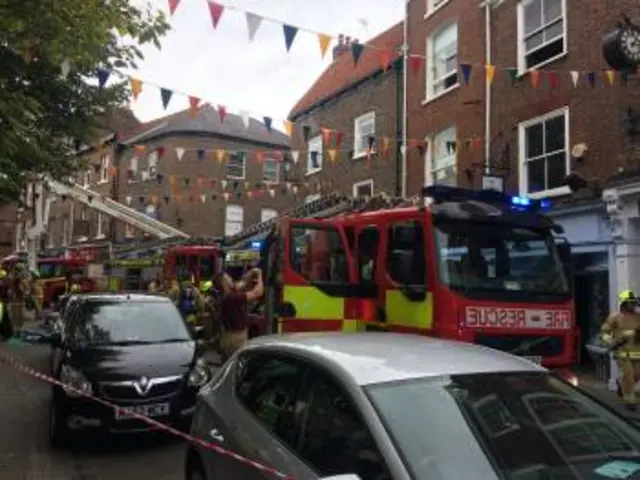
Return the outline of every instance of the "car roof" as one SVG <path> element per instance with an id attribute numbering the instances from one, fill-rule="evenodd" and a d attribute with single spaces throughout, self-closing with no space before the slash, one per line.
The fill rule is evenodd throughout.
<path id="1" fill-rule="evenodd" d="M 351 377 L 358 385 L 364 385 L 394 381 L 446 375 L 510 372 L 545 372 L 545 369 L 525 359 L 496 350 L 469 343 L 446 340 L 423 336 L 409 334 L 378 332 L 342 333 L 311 333 L 263 336 L 250 341 L 246 347 L 293 354 L 324 365 L 330 369 L 341 371 Z"/>

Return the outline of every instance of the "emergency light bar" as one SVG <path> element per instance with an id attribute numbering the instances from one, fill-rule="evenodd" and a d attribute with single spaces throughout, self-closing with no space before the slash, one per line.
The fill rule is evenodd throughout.
<path id="1" fill-rule="evenodd" d="M 508 205 L 521 209 L 535 211 L 549 209 L 551 206 L 551 202 L 545 199 L 539 200 L 526 197 L 516 196 L 512 196 L 493 190 L 477 190 L 452 187 L 441 185 L 436 185 L 423 188 L 423 196 L 427 198 L 431 198 L 436 202 L 473 200 L 481 202 Z"/>

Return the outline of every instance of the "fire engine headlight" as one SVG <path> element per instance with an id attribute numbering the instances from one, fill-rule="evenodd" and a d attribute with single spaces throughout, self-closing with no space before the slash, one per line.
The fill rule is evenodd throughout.
<path id="1" fill-rule="evenodd" d="M 81 372 L 69 366 L 66 365 L 61 368 L 60 381 L 66 385 L 63 389 L 67 396 L 76 398 L 93 394 L 93 392 L 91 384 Z"/>
<path id="2" fill-rule="evenodd" d="M 194 387 L 200 388 L 208 382 L 211 377 L 209 369 L 206 363 L 203 359 L 198 359 L 196 363 L 190 372 L 188 378 L 188 385 Z"/>

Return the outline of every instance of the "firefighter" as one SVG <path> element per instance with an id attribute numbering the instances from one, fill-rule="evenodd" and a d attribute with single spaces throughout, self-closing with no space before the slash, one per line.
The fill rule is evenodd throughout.
<path id="1" fill-rule="evenodd" d="M 0 268 L 0 340 L 5 339 L 10 339 L 13 335 L 13 326 L 9 315 L 8 302 L 8 290 L 9 290 L 7 282 L 8 278 L 8 274 L 6 270 Z"/>
<path id="2" fill-rule="evenodd" d="M 640 377 L 640 316 L 636 311 L 638 301 L 633 291 L 626 290 L 619 293 L 619 311 L 611 313 L 605 321 L 601 329 L 600 336 L 601 341 L 606 344 L 612 349 L 621 373 L 620 386 L 625 407 L 631 411 L 636 411 L 635 386 Z"/>
<path id="3" fill-rule="evenodd" d="M 197 291 L 191 282 L 184 282 L 180 291 L 178 303 L 178 308 L 183 317 L 188 324 L 192 325 L 196 324 L 198 317 L 200 303 L 198 299 L 199 296 Z"/>
<path id="4" fill-rule="evenodd" d="M 217 311 L 218 300 L 214 286 L 214 282 L 209 280 L 200 283 L 200 292 L 203 298 L 203 307 L 202 323 L 204 327 L 205 338 L 212 344 L 216 343 L 219 332 L 219 323 Z"/>
<path id="5" fill-rule="evenodd" d="M 172 301 L 173 301 L 177 306 L 179 301 L 181 290 L 177 280 L 174 279 L 170 281 L 167 291 L 167 294 Z"/>
<path id="6" fill-rule="evenodd" d="M 13 329 L 14 332 L 21 329 L 24 323 L 25 293 L 27 290 L 28 282 L 25 276 L 25 266 L 19 263 L 14 266 L 13 271 L 7 278 L 9 285 L 9 289 L 7 297 L 9 313 L 8 312 Z"/>
<path id="7" fill-rule="evenodd" d="M 82 289 L 79 280 L 79 275 L 76 271 L 67 275 L 66 290 L 66 294 L 75 293 L 79 293 Z"/>

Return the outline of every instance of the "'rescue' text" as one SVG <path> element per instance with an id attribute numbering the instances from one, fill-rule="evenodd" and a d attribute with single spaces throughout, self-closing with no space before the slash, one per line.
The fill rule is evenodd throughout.
<path id="1" fill-rule="evenodd" d="M 541 310 L 506 308 L 480 307 L 468 306 L 466 309 L 465 325 L 470 328 L 496 328 L 519 329 L 538 329 L 567 330 L 571 329 L 571 314 L 569 310 Z"/>

